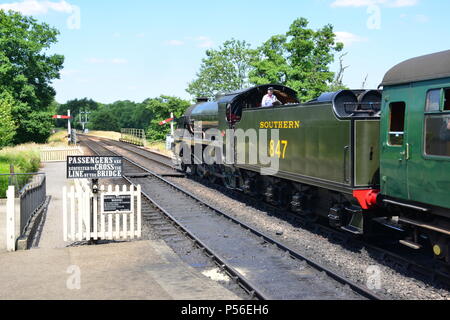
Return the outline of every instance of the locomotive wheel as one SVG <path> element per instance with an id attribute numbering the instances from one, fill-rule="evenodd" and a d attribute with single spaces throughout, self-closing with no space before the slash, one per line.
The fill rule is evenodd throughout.
<path id="1" fill-rule="evenodd" d="M 187 165 L 183 163 L 181 165 L 181 170 L 187 174 L 188 176 L 192 176 L 196 174 L 196 166 L 194 165 Z"/>
<path id="2" fill-rule="evenodd" d="M 204 165 L 198 165 L 196 169 L 196 174 L 200 179 L 204 179 L 207 175 L 207 170 Z"/>
<path id="3" fill-rule="evenodd" d="M 208 180 L 211 184 L 215 184 L 217 180 L 217 177 L 215 175 L 211 174 L 208 175 Z"/>

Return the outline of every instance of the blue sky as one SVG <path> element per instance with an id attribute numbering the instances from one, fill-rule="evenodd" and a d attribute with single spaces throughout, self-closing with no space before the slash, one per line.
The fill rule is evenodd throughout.
<path id="1" fill-rule="evenodd" d="M 338 37 L 346 43 L 345 64 L 350 66 L 345 72 L 344 83 L 353 88 L 359 88 L 368 74 L 367 87 L 376 88 L 387 70 L 399 62 L 420 55 L 450 49 L 450 29 L 448 25 L 450 2 L 439 0 L 287 0 L 279 1 L 229 0 L 225 1 L 205 0 L 178 1 L 174 0 L 159 1 L 147 0 L 47 0 L 0 0 L 0 8 L 17 10 L 46 22 L 60 30 L 59 43 L 50 50 L 67 57 L 61 79 L 54 82 L 58 102 L 63 103 L 70 99 L 87 97 L 105 103 L 126 99 L 139 102 L 149 97 L 155 97 L 163 94 L 191 98 L 185 91 L 188 82 L 194 79 L 207 48 L 215 48 L 230 38 L 245 40 L 256 47 L 273 35 L 285 33 L 295 18 L 306 17 L 313 28 L 319 28 L 331 22 Z M 337 71 L 337 64 L 333 64 L 332 70 Z"/>

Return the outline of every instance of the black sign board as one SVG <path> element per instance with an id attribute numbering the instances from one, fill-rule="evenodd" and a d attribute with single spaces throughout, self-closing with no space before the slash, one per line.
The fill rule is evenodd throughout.
<path id="1" fill-rule="evenodd" d="M 120 196 L 112 195 L 105 195 L 104 198 L 104 205 L 103 212 L 130 212 L 131 210 L 131 195 L 118 195 Z"/>
<path id="2" fill-rule="evenodd" d="M 67 179 L 95 179 L 118 178 L 122 178 L 123 168 L 123 158 L 114 156 L 67 156 Z"/>

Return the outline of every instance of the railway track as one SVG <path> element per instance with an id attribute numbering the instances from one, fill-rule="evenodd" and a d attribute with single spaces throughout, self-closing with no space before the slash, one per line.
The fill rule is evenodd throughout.
<path id="1" fill-rule="evenodd" d="M 254 207 L 276 212 L 276 215 L 307 230 L 321 235 L 350 247 L 363 247 L 375 254 L 385 265 L 404 274 L 415 278 L 430 284 L 436 287 L 441 287 L 446 289 L 450 288 L 450 272 L 444 264 L 427 256 L 418 254 L 407 249 L 391 243 L 384 245 L 379 245 L 362 240 L 319 223 L 313 223 L 303 217 L 288 211 L 282 210 L 269 204 L 261 202 L 243 194 L 202 180 L 200 181 L 194 177 L 194 180 L 202 184 L 216 189 L 229 195 L 233 198 L 242 201 L 250 202 Z M 148 150 L 144 150 L 135 146 L 108 140 L 108 144 L 121 148 L 145 158 L 149 159 L 153 162 L 158 162 L 163 156 L 155 154 Z M 161 163 L 166 166 L 169 161 L 168 167 L 174 168 L 171 160 L 167 158 Z"/>
<path id="2" fill-rule="evenodd" d="M 125 157 L 125 178 L 129 183 L 141 185 L 144 197 L 179 230 L 205 251 L 205 253 L 233 279 L 252 296 L 259 299 L 286 299 L 290 300 L 305 299 L 366 299 L 377 300 L 381 298 L 377 294 L 347 279 L 306 257 L 276 240 L 204 202 L 194 195 L 174 184 L 156 173 Z M 100 142 L 89 141 L 85 144 L 99 155 L 119 154 Z M 158 223 L 158 216 L 153 212 L 148 215 L 147 219 Z"/>

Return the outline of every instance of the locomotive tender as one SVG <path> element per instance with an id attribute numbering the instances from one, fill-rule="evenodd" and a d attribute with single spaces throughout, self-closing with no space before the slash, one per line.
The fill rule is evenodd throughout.
<path id="1" fill-rule="evenodd" d="M 358 235 L 371 234 L 381 225 L 401 231 L 401 243 L 415 250 L 431 243 L 435 257 L 450 261 L 450 50 L 408 60 L 389 70 L 385 76 L 379 90 L 344 90 L 332 93 L 325 93 L 316 99 L 306 103 L 298 103 L 295 90 L 279 85 L 265 85 L 219 96 L 215 101 L 200 101 L 186 111 L 185 115 L 178 120 L 178 128 L 190 133 L 191 137 L 176 135 L 174 152 L 178 157 L 183 171 L 213 180 L 221 179 L 228 188 L 237 189 L 311 218 L 321 216 L 329 220 L 330 225 Z M 214 128 L 226 134 L 227 130 L 253 129 L 260 133 L 259 129 L 279 129 L 279 141 L 268 140 L 268 154 L 279 159 L 279 170 L 270 175 L 261 175 L 262 163 L 208 164 L 185 160 L 183 153 L 184 148 L 206 147 L 214 141 L 203 135 L 194 134 L 199 122 L 203 130 Z M 261 100 L 269 87 L 273 87 L 282 105 L 261 109 Z M 248 160 L 252 151 L 249 139 L 236 142 L 234 152 L 244 149 Z M 220 152 L 227 151 L 225 145 Z"/>

